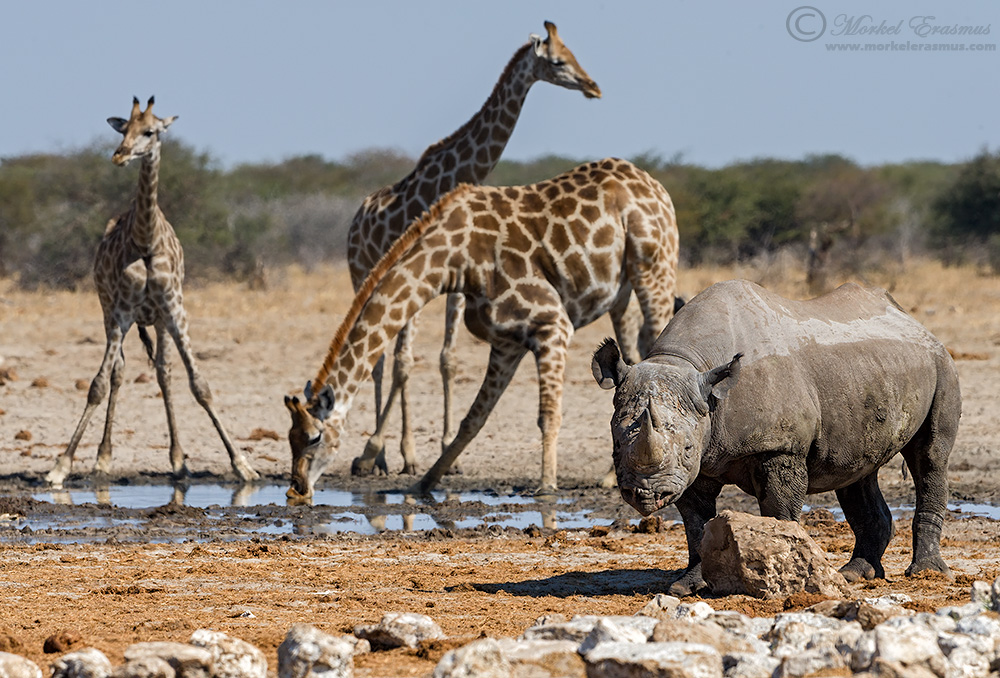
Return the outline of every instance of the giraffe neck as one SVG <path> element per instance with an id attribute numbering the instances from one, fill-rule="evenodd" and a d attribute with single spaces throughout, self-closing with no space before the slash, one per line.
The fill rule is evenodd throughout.
<path id="1" fill-rule="evenodd" d="M 453 203 L 475 187 L 466 185 L 450 193 L 432 206 L 425 214 L 399 237 L 367 276 L 332 341 L 321 369 L 312 383 L 317 394 L 325 384 L 332 384 L 335 395 L 336 410 L 345 417 L 360 386 L 369 376 L 374 365 L 404 325 L 428 302 L 441 294 L 460 291 L 460 282 L 463 278 L 458 254 L 453 252 L 450 256 L 434 256 L 435 252 L 447 251 L 447 235 L 430 231 L 447 220 L 447 226 L 454 230 L 456 226 L 449 211 Z"/>
<path id="2" fill-rule="evenodd" d="M 158 219 L 158 180 L 160 160 L 160 145 L 158 141 L 153 146 L 149 154 L 143 155 L 135 203 L 135 216 L 133 224 L 132 237 L 135 244 L 141 251 L 148 252 L 152 250 L 156 233 L 156 226 Z"/>
<path id="3" fill-rule="evenodd" d="M 427 169 L 435 163 L 443 169 L 439 185 L 442 194 L 460 183 L 481 184 L 497 164 L 514 129 L 530 87 L 537 79 L 534 73 L 535 58 L 532 45 L 528 43 L 521 47 L 508 63 L 487 100 L 478 112 L 453 134 L 427 148 L 409 177 L 428 176 Z"/>

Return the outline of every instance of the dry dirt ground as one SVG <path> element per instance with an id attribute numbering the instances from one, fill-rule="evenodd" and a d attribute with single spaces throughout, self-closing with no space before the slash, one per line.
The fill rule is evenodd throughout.
<path id="1" fill-rule="evenodd" d="M 611 328 L 605 319 L 576 333 L 568 366 L 558 466 L 564 502 L 613 523 L 611 528 L 562 529 L 549 523 L 524 529 L 485 524 L 478 527 L 375 534 L 312 534 L 308 526 L 330 519 L 321 507 L 257 507 L 256 518 L 272 526 L 287 520 L 307 527 L 281 537 L 249 537 L 236 510 L 212 517 L 204 510 L 183 506 L 136 513 L 94 506 L 60 507 L 30 499 L 73 431 L 103 352 L 104 334 L 95 293 L 21 292 L 11 280 L 0 284 L 0 514 L 138 519 L 139 528 L 86 527 L 79 532 L 86 544 L 57 543 L 52 531 L 34 533 L 0 522 L 0 650 L 12 649 L 46 665 L 43 640 L 64 629 L 120 661 L 125 646 L 139 640 L 186 640 L 198 626 L 225 631 L 261 646 L 274 669 L 277 646 L 293 622 L 308 621 L 329 632 L 349 631 L 357 623 L 375 623 L 386 610 L 426 612 L 452 637 L 464 642 L 481 634 L 516 635 L 542 614 L 632 614 L 668 583 L 687 558 L 681 530 L 667 509 L 658 532 L 655 521 L 640 527 L 614 492 L 592 487 L 610 464 L 610 394 L 597 388 L 590 373 L 590 354 Z M 288 484 L 287 414 L 280 400 L 313 377 L 352 295 L 346 269 L 272 271 L 266 291 L 251 291 L 234 284 L 188 285 L 186 299 L 195 350 L 228 431 L 269 483 Z M 949 473 L 954 502 L 1000 504 L 1000 478 L 995 461 L 1000 451 L 1000 279 L 918 261 L 864 281 L 889 287 L 900 304 L 933 331 L 956 355 L 963 390 L 964 414 Z M 445 478 L 445 486 L 526 495 L 536 483 L 540 468 L 535 369 L 528 358 L 479 437 L 461 459 L 465 475 Z M 890 580 L 854 585 L 858 597 L 904 591 L 918 610 L 966 600 L 971 580 L 1000 576 L 1000 522 L 951 512 L 945 526 L 944 554 L 957 578 L 903 578 L 909 556 L 909 521 L 900 520 L 885 561 Z M 163 484 L 169 471 L 165 417 L 155 378 L 134 332 L 126 341 L 126 381 L 118 404 L 113 483 Z M 412 381 L 419 464 L 426 469 L 440 450 L 441 388 L 437 368 L 443 305 L 439 298 L 421 315 Z M 187 391 L 180 364 L 174 367 L 176 404 L 193 483 L 233 482 L 226 456 L 207 418 Z M 319 487 L 399 491 L 411 478 L 349 479 L 349 469 L 373 425 L 372 389 L 367 385 L 355 401 L 342 452 Z M 744 276 L 789 296 L 805 298 L 801 272 L 780 262 L 766 267 L 682 270 L 679 292 L 688 298 L 714 281 Z M 451 642 L 411 651 L 397 650 L 357 658 L 359 676 L 425 675 Z M 457 402 L 469 403 L 485 370 L 487 347 L 462 333 Z M 836 565 L 848 558 L 852 540 L 847 528 L 818 509 L 805 522 Z M 88 487 L 104 413 L 100 408 L 82 442 L 68 487 Z M 764 603 L 737 596 L 710 600 L 712 606 L 767 615 L 810 602 L 801 598 Z M 882 486 L 892 505 L 912 505 L 912 486 L 893 461 L 882 473 Z M 486 515 L 487 509 L 446 503 L 427 509 L 444 526 L 450 516 Z M 752 503 L 730 491 L 719 504 L 753 511 Z M 401 468 L 395 425 L 388 460 L 393 475 Z M 836 506 L 826 495 L 809 498 L 812 506 Z"/>

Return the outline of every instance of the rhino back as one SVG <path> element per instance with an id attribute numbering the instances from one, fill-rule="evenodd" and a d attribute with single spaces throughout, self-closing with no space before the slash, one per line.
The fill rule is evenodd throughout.
<path id="1" fill-rule="evenodd" d="M 750 481 L 741 472 L 739 459 L 770 452 L 807 455 L 811 492 L 825 491 L 851 483 L 885 463 L 911 439 L 926 418 L 942 379 L 957 392 L 957 377 L 950 356 L 929 331 L 899 309 L 886 292 L 850 284 L 808 302 L 788 300 L 744 280 L 713 285 L 682 308 L 658 339 L 648 359 L 667 361 L 683 358 L 703 371 L 730 360 L 735 353 L 744 353 L 739 381 L 712 414 L 712 439 L 702 464 L 703 472 L 743 486 Z"/>

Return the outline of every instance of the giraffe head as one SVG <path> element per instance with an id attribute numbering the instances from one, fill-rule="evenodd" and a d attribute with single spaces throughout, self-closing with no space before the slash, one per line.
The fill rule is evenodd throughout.
<path id="1" fill-rule="evenodd" d="M 138 98 L 133 97 L 133 106 L 128 120 L 116 117 L 107 118 L 107 122 L 115 130 L 125 137 L 112 156 L 112 160 L 116 165 L 125 166 L 133 159 L 150 154 L 160 143 L 160 135 L 176 120 L 177 116 L 173 116 L 163 119 L 157 117 L 151 112 L 156 98 L 152 96 L 148 100 L 146 110 L 142 112 Z"/>
<path id="2" fill-rule="evenodd" d="M 544 23 L 548 36 L 544 39 L 537 35 L 530 35 L 534 54 L 536 58 L 534 69 L 536 78 L 569 89 L 582 91 L 586 98 L 601 98 L 601 90 L 597 84 L 580 65 L 571 51 L 560 39 L 555 24 L 547 21 Z"/>
<path id="3" fill-rule="evenodd" d="M 332 387 L 328 384 L 316 394 L 312 393 L 311 383 L 307 383 L 305 390 L 306 403 L 301 402 L 298 397 L 285 397 L 284 402 L 291 415 L 292 423 L 288 436 L 292 454 L 292 472 L 291 485 L 286 494 L 289 505 L 311 504 L 315 483 L 334 459 L 338 448 L 342 417 L 339 413 L 334 413 L 334 393 Z"/>

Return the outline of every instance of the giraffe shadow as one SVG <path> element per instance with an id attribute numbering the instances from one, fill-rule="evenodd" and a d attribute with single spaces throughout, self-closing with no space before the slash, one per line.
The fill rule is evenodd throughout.
<path id="1" fill-rule="evenodd" d="M 683 574 L 683 569 L 671 570 L 652 569 L 615 569 L 596 572 L 571 571 L 550 577 L 520 581 L 469 583 L 460 584 L 445 588 L 450 592 L 472 589 L 486 593 L 495 594 L 501 591 L 514 596 L 567 598 L 573 596 L 652 595 L 666 592 L 671 582 Z"/>

